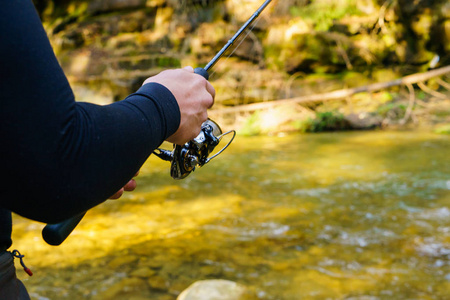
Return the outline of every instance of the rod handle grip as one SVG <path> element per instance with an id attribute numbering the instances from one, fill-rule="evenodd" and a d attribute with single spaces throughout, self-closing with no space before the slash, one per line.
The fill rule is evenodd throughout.
<path id="1" fill-rule="evenodd" d="M 194 69 L 194 73 L 200 75 L 206 79 L 207 80 L 209 80 L 209 73 L 203 68 L 199 67 Z"/>
<path id="2" fill-rule="evenodd" d="M 42 231 L 42 236 L 45 241 L 50 245 L 57 246 L 61 244 L 70 234 L 75 228 L 87 212 L 83 212 L 83 213 L 56 224 L 47 224 Z"/>

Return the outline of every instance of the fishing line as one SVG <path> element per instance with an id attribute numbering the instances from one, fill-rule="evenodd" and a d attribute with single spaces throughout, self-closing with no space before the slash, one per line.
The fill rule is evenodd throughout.
<path id="1" fill-rule="evenodd" d="M 252 28 L 247 29 L 247 32 L 245 36 L 241 38 L 240 42 L 239 43 L 227 57 L 222 61 L 223 63 L 227 61 L 235 52 L 247 37 L 253 30 L 255 26 L 256 26 L 260 19 L 259 18 L 255 20 L 251 27 Z M 215 71 L 213 71 L 210 76 L 211 77 L 217 72 Z"/>

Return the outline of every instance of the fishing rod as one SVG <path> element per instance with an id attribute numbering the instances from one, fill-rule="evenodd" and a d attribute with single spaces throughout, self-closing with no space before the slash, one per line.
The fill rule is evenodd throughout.
<path id="1" fill-rule="evenodd" d="M 268 5 L 272 0 L 266 0 L 234 35 L 227 43 L 211 60 L 204 68 L 196 68 L 194 72 L 201 75 L 207 79 L 209 79 L 209 75 L 208 72 L 218 61 L 242 34 L 253 22 L 256 18 L 257 19 L 262 12 Z"/>
<path id="2" fill-rule="evenodd" d="M 236 134 L 234 129 L 223 134 L 219 124 L 209 119 L 202 124 L 200 133 L 196 138 L 188 142 L 183 146 L 174 144 L 172 151 L 157 148 L 153 153 L 161 159 L 167 161 L 171 162 L 170 175 L 175 179 L 182 179 L 186 177 L 198 167 L 202 167 L 225 150 L 232 142 Z M 42 231 L 43 238 L 48 244 L 56 246 L 61 244 L 71 233 L 82 219 L 87 212 L 85 212 L 56 224 L 47 224 Z M 208 81 L 209 75 L 208 71 L 213 67 L 249 26 L 253 23 L 272 0 L 266 0 L 234 35 L 227 43 L 211 60 L 204 68 L 199 67 L 194 70 L 195 73 L 202 76 Z M 233 134 L 231 139 L 224 147 L 211 157 L 210 156 L 214 149 L 220 142 L 223 136 Z"/>

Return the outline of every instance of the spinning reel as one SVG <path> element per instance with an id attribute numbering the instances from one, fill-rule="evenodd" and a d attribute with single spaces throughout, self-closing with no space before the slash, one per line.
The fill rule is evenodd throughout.
<path id="1" fill-rule="evenodd" d="M 173 150 L 171 151 L 158 148 L 153 153 L 163 160 L 171 162 L 170 174 L 173 179 L 182 179 L 188 176 L 197 166 L 201 167 L 206 164 L 225 150 L 232 142 L 236 134 L 234 129 L 223 134 L 221 129 L 217 123 L 210 119 L 209 119 L 201 125 L 201 131 L 197 137 L 183 145 L 184 146 L 174 144 Z M 233 135 L 231 139 L 222 149 L 212 156 L 210 158 L 209 156 L 220 142 L 223 136 L 230 134 L 231 132 Z"/>
<path id="2" fill-rule="evenodd" d="M 201 131 L 197 137 L 182 146 L 174 144 L 174 147 L 172 151 L 157 148 L 153 153 L 163 160 L 171 162 L 170 174 L 175 179 L 182 179 L 188 176 L 197 166 L 201 167 L 224 151 L 232 142 L 236 134 L 234 130 L 223 133 L 218 124 L 209 119 L 201 125 Z M 57 224 L 47 224 L 42 232 L 43 237 L 46 242 L 51 245 L 59 245 L 66 239 L 81 220 L 85 214 L 85 212 Z M 266 0 L 261 6 L 250 18 L 204 68 L 197 68 L 193 71 L 208 80 L 209 76 L 208 72 L 249 26 L 260 14 L 272 0 Z M 233 134 L 231 139 L 222 149 L 212 156 L 209 157 L 224 136 L 231 133 Z"/>

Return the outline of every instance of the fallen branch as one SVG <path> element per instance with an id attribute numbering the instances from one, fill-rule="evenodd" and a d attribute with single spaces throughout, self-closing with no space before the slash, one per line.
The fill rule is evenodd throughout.
<path id="1" fill-rule="evenodd" d="M 446 95 L 438 92 L 432 89 L 427 86 L 422 82 L 418 82 L 417 84 L 421 90 L 428 94 L 433 96 L 437 98 L 444 99 L 448 98 L 447 97 Z"/>
<path id="2" fill-rule="evenodd" d="M 409 103 L 403 119 L 401 119 L 399 123 L 402 125 L 406 124 L 406 123 L 409 119 L 413 117 L 412 114 L 413 107 L 415 102 L 415 93 L 412 84 L 409 83 L 405 85 L 407 86 L 409 93 Z"/>
<path id="3" fill-rule="evenodd" d="M 446 82 L 440 78 L 439 78 L 435 81 L 439 84 L 446 89 L 450 91 L 450 84 Z"/>
<path id="4" fill-rule="evenodd" d="M 337 90 L 332 92 L 311 95 L 292 98 L 270 101 L 258 103 L 243 105 L 215 110 L 212 112 L 222 114 L 238 112 L 247 112 L 270 108 L 275 106 L 287 104 L 296 104 L 309 102 L 322 102 L 334 100 L 344 99 L 359 93 L 368 92 L 372 92 L 381 90 L 396 86 L 416 84 L 417 83 L 426 81 L 432 78 L 441 76 L 450 73 L 450 65 L 441 68 L 422 73 L 413 74 L 391 81 L 376 83 L 360 87 L 354 88 Z"/>

